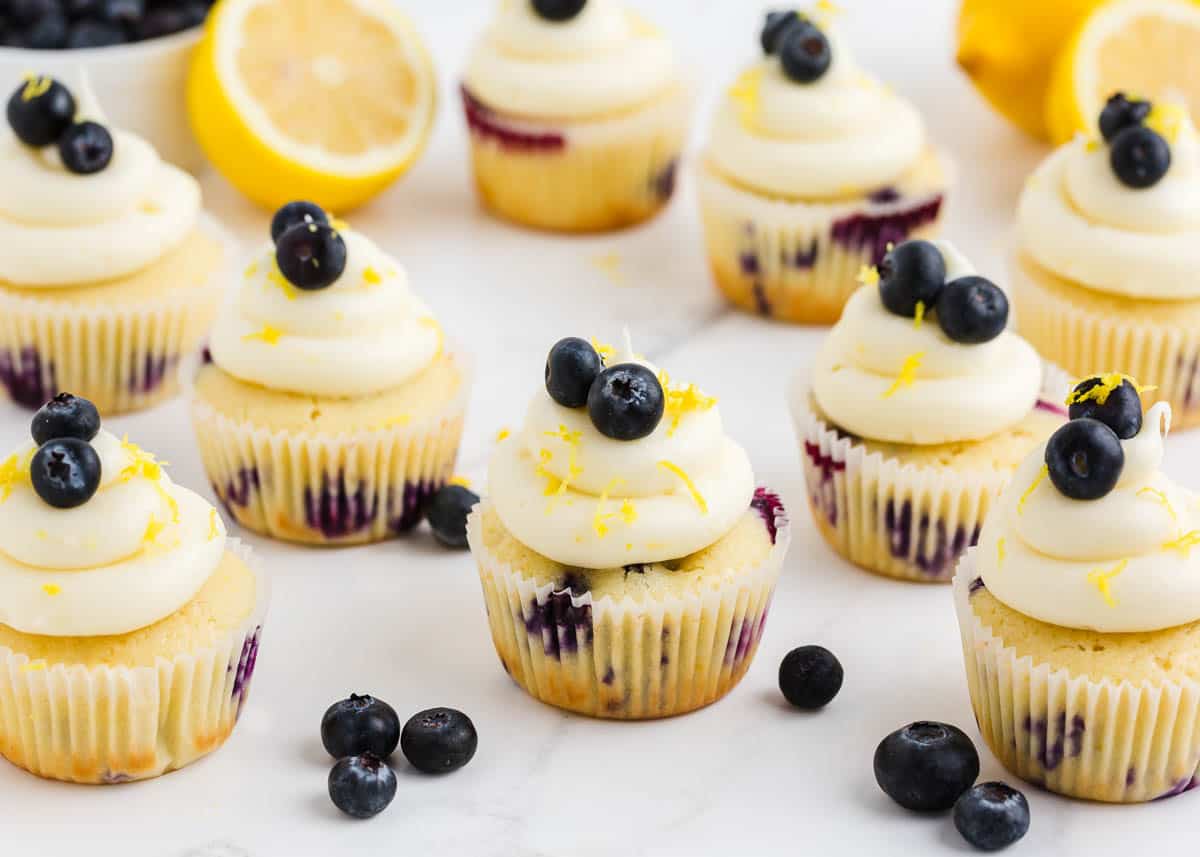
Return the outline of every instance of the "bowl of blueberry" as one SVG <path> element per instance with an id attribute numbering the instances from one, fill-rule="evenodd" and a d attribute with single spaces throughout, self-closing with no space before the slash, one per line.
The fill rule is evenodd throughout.
<path id="1" fill-rule="evenodd" d="M 26 73 L 42 74 L 77 83 L 84 72 L 112 124 L 140 135 L 155 145 L 163 159 L 183 168 L 195 171 L 204 160 L 191 134 L 185 110 L 185 84 L 191 51 L 199 40 L 203 22 L 215 0 L 0 0 L 0 87 L 10 91 Z"/>

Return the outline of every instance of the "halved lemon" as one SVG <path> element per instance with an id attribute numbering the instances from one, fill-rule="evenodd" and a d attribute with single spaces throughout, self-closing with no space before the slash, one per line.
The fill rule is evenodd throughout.
<path id="1" fill-rule="evenodd" d="M 1109 96 L 1118 90 L 1149 99 L 1170 98 L 1187 104 L 1194 116 L 1200 118 L 1200 6 L 1192 0 L 1116 0 L 1102 5 L 1085 18 L 1057 60 L 1046 105 L 1046 124 L 1055 143 L 1068 141 L 1077 131 L 1094 129 L 1100 112 Z"/>
<path id="2" fill-rule="evenodd" d="M 392 0 L 221 0 L 212 11 L 203 40 L 196 50 L 188 82 L 188 108 L 193 130 L 212 163 L 236 187 L 255 202 L 273 209 L 292 199 L 307 199 L 339 214 L 366 202 L 402 175 L 421 154 L 432 127 L 436 103 L 435 71 L 421 37 Z"/>

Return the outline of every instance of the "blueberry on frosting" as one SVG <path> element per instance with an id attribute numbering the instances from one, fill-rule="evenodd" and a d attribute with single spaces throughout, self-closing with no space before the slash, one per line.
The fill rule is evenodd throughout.
<path id="1" fill-rule="evenodd" d="M 761 33 L 760 40 L 763 52 L 768 55 L 774 55 L 779 52 L 783 38 L 792 28 L 800 25 L 803 21 L 799 13 L 793 10 L 767 12 L 765 22 Z"/>
<path id="2" fill-rule="evenodd" d="M 1118 133 L 1111 143 L 1110 162 L 1114 173 L 1120 182 L 1133 189 L 1145 189 L 1156 185 L 1168 172 L 1171 162 L 1171 149 L 1166 139 L 1154 130 L 1143 125 L 1126 128 Z"/>
<path id="3" fill-rule="evenodd" d="M 1007 324 L 1009 312 L 1009 302 L 1003 291 L 991 281 L 979 276 L 965 276 L 946 284 L 936 302 L 936 317 L 942 330 L 953 341 L 965 344 L 981 344 L 993 340 L 1003 332 Z"/>
<path id="4" fill-rule="evenodd" d="M 661 422 L 665 409 L 665 396 L 661 382 L 650 369 L 638 363 L 623 363 L 607 368 L 596 378 L 589 392 L 587 406 L 592 423 L 600 433 L 615 440 L 631 441 L 650 436 Z"/>
<path id="5" fill-rule="evenodd" d="M 1070 499 L 1087 501 L 1100 499 L 1110 493 L 1119 481 L 1125 462 L 1125 453 L 1117 434 L 1106 424 L 1089 416 L 1070 421 L 1058 429 L 1047 442 L 1045 453 L 1045 463 L 1049 477 L 1059 492 Z"/>
<path id="6" fill-rule="evenodd" d="M 891 249 L 881 262 L 878 269 L 880 297 L 885 307 L 894 314 L 911 318 L 917 314 L 918 305 L 927 310 L 935 305 L 945 284 L 946 272 L 945 260 L 940 250 L 931 242 L 915 240 L 901 244 Z"/>
<path id="7" fill-rule="evenodd" d="M 64 392 L 49 401 L 34 415 L 31 425 L 31 432 L 34 442 L 41 445 L 53 439 L 68 437 L 90 442 L 100 430 L 101 420 L 97 409 L 93 403 L 85 399 Z"/>
<path id="8" fill-rule="evenodd" d="M 325 223 L 303 222 L 293 226 L 283 233 L 276 243 L 276 261 L 280 271 L 291 284 L 300 289 L 310 291 L 324 289 L 336 282 L 345 269 L 347 261 L 347 250 L 343 238 L 333 227 Z"/>
<path id="9" fill-rule="evenodd" d="M 1131 439 L 1139 433 L 1143 424 L 1143 410 L 1139 389 L 1132 380 L 1124 376 L 1115 374 L 1093 376 L 1083 380 L 1074 388 L 1067 400 L 1070 419 L 1091 418 L 1104 423 L 1121 439 Z"/>
<path id="10" fill-rule="evenodd" d="M 91 121 L 85 121 L 71 125 L 61 136 L 58 141 L 59 154 L 64 166 L 74 174 L 87 175 L 96 173 L 106 168 L 111 161 L 114 151 L 114 143 L 110 132 L 101 124 Z"/>
<path id="11" fill-rule="evenodd" d="M 87 502 L 98 490 L 101 479 L 101 462 L 96 450 L 87 441 L 71 437 L 53 439 L 41 445 L 34 454 L 30 466 L 30 475 L 32 486 L 41 499 L 49 505 L 61 509 L 75 508 Z"/>
<path id="12" fill-rule="evenodd" d="M 532 0 L 533 8 L 537 15 L 545 20 L 558 23 L 570 20 L 579 15 L 585 7 L 587 0 Z"/>
<path id="13" fill-rule="evenodd" d="M 314 203 L 306 201 L 293 201 L 280 208 L 273 217 L 270 228 L 272 242 L 278 242 L 282 235 L 293 226 L 310 223 L 329 224 L 329 218 L 325 211 L 319 206 Z"/>
<path id="14" fill-rule="evenodd" d="M 1122 92 L 1118 92 L 1109 98 L 1099 117 L 1099 128 L 1104 141 L 1111 142 L 1122 130 L 1143 124 L 1150 114 L 1152 107 L 1150 102 L 1143 100 L 1131 100 Z"/>
<path id="15" fill-rule="evenodd" d="M 52 78 L 43 76 L 30 76 L 11 96 L 7 105 L 7 121 L 18 139 L 26 145 L 39 148 L 54 144 L 72 124 L 76 113 L 76 102 L 70 91 L 60 83 Z"/>
<path id="16" fill-rule="evenodd" d="M 815 82 L 825 75 L 832 63 L 832 50 L 828 38 L 816 25 L 803 18 L 800 24 L 789 29 L 784 36 L 780 48 L 780 56 L 783 69 L 788 78 L 797 83 L 808 84 Z"/>
<path id="17" fill-rule="evenodd" d="M 570 337 L 561 340 L 553 346 L 548 356 L 545 369 L 545 383 L 548 394 L 557 403 L 568 408 L 579 408 L 587 404 L 589 393 L 593 383 L 604 367 L 601 357 L 590 343 L 577 337 Z"/>

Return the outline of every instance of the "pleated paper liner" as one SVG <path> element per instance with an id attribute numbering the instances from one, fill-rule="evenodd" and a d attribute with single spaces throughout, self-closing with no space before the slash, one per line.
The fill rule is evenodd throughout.
<path id="1" fill-rule="evenodd" d="M 839 555 L 865 570 L 902 580 L 930 583 L 948 583 L 960 555 L 977 541 L 981 527 L 997 496 L 1013 473 L 989 465 L 958 469 L 915 464 L 868 449 L 857 439 L 843 432 L 814 411 L 808 379 L 801 373 L 794 378 L 788 395 L 797 434 L 813 518 L 824 539 Z M 1046 364 L 1038 408 L 1061 413 L 1069 388 L 1067 376 L 1055 367 Z"/>
<path id="2" fill-rule="evenodd" d="M 227 257 L 206 282 L 170 291 L 153 299 L 96 305 L 82 305 L 30 296 L 28 290 L 18 294 L 0 287 L 0 391 L 17 404 L 36 409 L 59 392 L 68 391 L 93 401 L 106 416 L 149 408 L 178 394 L 177 373 L 182 359 L 196 348 L 218 309 L 235 260 L 236 241 L 207 214 L 198 227 L 222 247 Z"/>
<path id="3" fill-rule="evenodd" d="M 593 717 L 630 720 L 664 718 L 689 712 L 716 702 L 737 685 L 751 664 L 763 632 L 771 599 L 790 540 L 790 523 L 779 499 L 760 488 L 760 497 L 770 497 L 768 510 L 775 527 L 774 544 L 765 560 L 730 577 L 723 586 L 704 591 L 637 601 L 555 589 L 553 582 L 538 586 L 529 576 L 491 553 L 483 545 L 482 516 L 490 506 L 486 498 L 468 520 L 468 536 L 479 570 L 493 642 L 506 671 L 527 693 L 542 702 Z"/>
<path id="4" fill-rule="evenodd" d="M 1062 280 L 1018 252 L 1012 262 L 1013 291 L 1020 331 L 1043 356 L 1078 377 L 1101 371 L 1119 371 L 1138 379 L 1140 383 L 1156 386 L 1155 398 L 1168 401 L 1172 407 L 1174 429 L 1200 426 L 1200 300 L 1170 301 L 1138 300 L 1105 295 Z"/>
<path id="5" fill-rule="evenodd" d="M 709 263 L 719 288 L 730 302 L 751 312 L 794 323 L 831 324 L 838 319 L 847 300 L 858 287 L 861 268 L 880 263 L 889 245 L 912 239 L 937 237 L 944 219 L 946 195 L 952 182 L 952 169 L 946 156 L 929 148 L 917 166 L 894 185 L 868 196 L 834 202 L 809 202 L 772 198 L 737 186 L 703 162 L 696 172 Z"/>
<path id="6" fill-rule="evenodd" d="M 462 94 L 470 136 L 472 162 L 477 190 L 485 206 L 501 217 L 534 228 L 567 232 L 598 232 L 626 227 L 651 218 L 668 203 L 674 192 L 679 161 L 687 137 L 690 99 L 681 85 L 649 105 L 630 113 L 592 120 L 535 121 L 506 115 L 489 108 L 463 89 Z"/>
<path id="7" fill-rule="evenodd" d="M 256 602 L 250 616 L 216 643 L 200 650 L 159 659 L 155 666 L 131 667 L 31 662 L 27 655 L 0 646 L 0 753 L 12 763 L 40 777 L 81 783 L 108 784 L 151 778 L 185 766 L 220 747 L 231 733 L 246 701 L 255 666 L 269 598 L 269 579 L 248 546 L 229 538 L 226 548 L 248 565 L 256 579 Z"/>
<path id="8" fill-rule="evenodd" d="M 1133 803 L 1173 796 L 1194 787 L 1200 752 L 1200 686 L 1190 680 L 1133 683 L 1127 680 L 1093 680 L 1050 665 L 1053 652 L 1046 652 L 1047 660 L 1017 654 L 1015 649 L 987 628 L 971 607 L 972 596 L 984 587 L 977 575 L 973 550 L 962 559 L 952 582 L 971 700 L 982 737 L 1002 764 L 1016 776 L 1066 796 L 1099 801 Z"/>

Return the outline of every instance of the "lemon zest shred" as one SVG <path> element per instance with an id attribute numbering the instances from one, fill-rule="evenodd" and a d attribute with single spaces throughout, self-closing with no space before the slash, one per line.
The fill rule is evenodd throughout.
<path id="1" fill-rule="evenodd" d="M 334 217 L 330 221 L 330 225 L 332 229 L 338 232 L 344 232 L 350 230 L 350 225 L 346 220 Z"/>
<path id="2" fill-rule="evenodd" d="M 568 445 L 569 451 L 567 474 L 566 478 L 561 478 L 549 472 L 543 465 L 539 465 L 537 469 L 538 474 L 548 479 L 549 483 L 544 495 L 551 498 L 547 508 L 547 515 L 552 509 L 554 499 L 565 494 L 572 480 L 581 473 L 578 463 L 578 449 L 582 436 L 582 431 L 569 431 L 565 425 L 560 425 L 557 431 L 546 431 L 545 435 L 562 441 Z M 550 450 L 543 448 L 540 452 L 540 456 L 543 462 L 551 460 L 552 454 Z"/>
<path id="3" fill-rule="evenodd" d="M 29 102 L 47 93 L 53 85 L 54 81 L 52 77 L 41 75 L 37 75 L 27 72 L 24 76 L 25 84 L 21 92 L 21 100 L 24 102 Z"/>
<path id="4" fill-rule="evenodd" d="M 873 287 L 878 285 L 880 281 L 880 275 L 877 267 L 865 265 L 861 267 L 856 279 L 860 285 Z"/>
<path id="5" fill-rule="evenodd" d="M 1153 500 L 1163 506 L 1173 521 L 1178 521 L 1178 517 L 1174 508 L 1166 494 L 1164 492 L 1149 486 L 1145 486 L 1137 492 L 1136 496 L 1148 496 Z"/>
<path id="6" fill-rule="evenodd" d="M 1005 557 L 1005 541 L 1004 537 L 1000 537 L 997 542 L 997 551 L 998 555 L 997 562 L 998 566 L 1003 564 Z"/>
<path id="7" fill-rule="evenodd" d="M 881 398 L 889 398 L 896 394 L 902 387 L 912 386 L 916 379 L 916 374 L 924 357 L 925 352 L 916 352 L 905 358 L 897 377 L 890 387 L 882 393 Z"/>
<path id="8" fill-rule="evenodd" d="M 210 508 L 209 521 L 210 525 L 208 537 L 208 541 L 211 541 L 218 537 L 219 533 L 218 520 L 218 516 L 215 508 Z"/>
<path id="9" fill-rule="evenodd" d="M 24 456 L 14 453 L 0 463 L 0 503 L 5 502 L 11 494 L 13 486 L 20 480 L 29 475 L 30 466 L 33 454 L 37 450 L 31 448 Z"/>
<path id="10" fill-rule="evenodd" d="M 268 324 L 264 324 L 261 330 L 253 333 L 247 334 L 241 338 L 245 341 L 251 341 L 258 340 L 270 345 L 276 345 L 284 335 L 283 331 Z"/>
<path id="11" fill-rule="evenodd" d="M 1161 102 L 1155 102 L 1145 121 L 1145 125 L 1158 133 L 1170 143 L 1174 144 L 1178 139 L 1187 112 L 1177 104 Z"/>
<path id="12" fill-rule="evenodd" d="M 420 325 L 434 331 L 437 337 L 437 344 L 433 360 L 441 357 L 444 351 L 444 332 L 439 322 L 434 318 L 430 316 L 419 318 Z"/>
<path id="13" fill-rule="evenodd" d="M 1087 377 L 1079 381 L 1068 395 L 1066 402 L 1067 406 L 1088 401 L 1094 401 L 1098 404 L 1103 405 L 1107 402 L 1109 395 L 1127 381 L 1141 394 L 1154 391 L 1157 387 L 1151 386 L 1139 386 L 1137 380 L 1130 376 L 1120 373 L 1112 372 Z M 1077 389 L 1080 384 L 1093 379 L 1099 382 L 1083 392 Z"/>
<path id="14" fill-rule="evenodd" d="M 601 358 L 602 362 L 607 365 L 611 359 L 615 356 L 616 352 L 615 348 L 608 344 L 599 342 L 594 336 L 591 340 L 592 345 Z"/>
<path id="15" fill-rule="evenodd" d="M 151 517 L 142 538 L 143 545 L 152 545 L 157 544 L 158 537 L 162 534 L 165 529 L 166 525 L 155 517 Z"/>
<path id="16" fill-rule="evenodd" d="M 281 289 L 288 300 L 293 301 L 300 295 L 300 291 L 289 281 L 285 277 L 280 270 L 277 263 L 273 261 L 270 269 L 267 274 L 267 279 L 269 283 L 274 285 Z"/>
<path id="17" fill-rule="evenodd" d="M 1163 544 L 1163 549 L 1168 550 L 1178 550 L 1188 556 L 1192 548 L 1200 545 L 1200 530 L 1192 530 L 1182 535 L 1176 539 L 1169 541 Z"/>
<path id="18" fill-rule="evenodd" d="M 609 278 L 612 282 L 618 285 L 623 285 L 627 283 L 627 278 L 623 268 L 622 256 L 614 251 L 593 257 L 591 261 L 593 265 Z"/>
<path id="19" fill-rule="evenodd" d="M 606 515 L 604 511 L 605 504 L 608 502 L 609 495 L 623 480 L 619 477 L 614 477 L 602 490 L 597 503 L 597 508 L 593 518 L 593 528 L 599 537 L 603 538 L 608 534 L 609 530 L 605 523 L 606 519 L 614 517 L 616 513 Z"/>
<path id="20" fill-rule="evenodd" d="M 1021 514 L 1027 501 L 1048 474 L 1048 465 L 1043 465 L 1040 469 L 1038 475 L 1027 489 L 1023 492 L 1018 501 L 1017 506 L 1017 513 Z"/>
<path id="21" fill-rule="evenodd" d="M 731 99 L 739 108 L 739 118 L 744 127 L 751 129 L 756 127 L 761 101 L 761 86 L 765 70 L 761 66 L 752 68 L 742 73 L 728 90 L 728 94 Z"/>
<path id="22" fill-rule="evenodd" d="M 673 436 L 677 430 L 683 417 L 689 413 L 709 410 L 716 405 L 717 399 L 704 394 L 693 384 L 671 388 L 669 374 L 661 369 L 657 377 L 664 392 L 664 414 L 670 420 L 667 432 L 668 437 Z"/>
<path id="23" fill-rule="evenodd" d="M 1091 138 L 1086 141 L 1085 148 L 1088 153 L 1095 152 L 1101 150 L 1102 144 L 1099 139 Z"/>
<path id="24" fill-rule="evenodd" d="M 258 271 L 258 262 L 250 262 L 245 270 L 244 275 L 246 279 L 250 279 L 256 275 Z"/>
<path id="25" fill-rule="evenodd" d="M 511 431 L 506 428 L 501 428 L 497 433 L 495 438 L 495 442 L 499 443 L 505 440 L 511 436 Z"/>
<path id="26" fill-rule="evenodd" d="M 696 487 L 691 477 L 681 468 L 677 465 L 667 460 L 658 461 L 658 466 L 665 469 L 680 479 L 685 485 L 702 514 L 708 514 L 708 506 L 705 499 Z"/>
<path id="27" fill-rule="evenodd" d="M 365 288 L 372 288 L 382 283 L 382 278 L 378 271 L 373 266 L 367 266 L 363 271 L 362 275 Z"/>
<path id="28" fill-rule="evenodd" d="M 1098 569 L 1088 573 L 1087 581 L 1096 587 L 1109 607 L 1115 607 L 1117 602 L 1111 591 L 1111 580 L 1123 572 L 1129 564 L 1129 559 L 1123 559 L 1110 569 Z"/>
<path id="29" fill-rule="evenodd" d="M 62 591 L 61 587 L 56 584 L 47 583 L 42 586 L 43 592 L 48 596 L 52 597 L 60 595 Z"/>
<path id="30" fill-rule="evenodd" d="M 925 315 L 926 309 L 925 305 L 923 301 L 917 301 L 915 306 L 914 323 L 914 328 L 920 329 Z"/>

